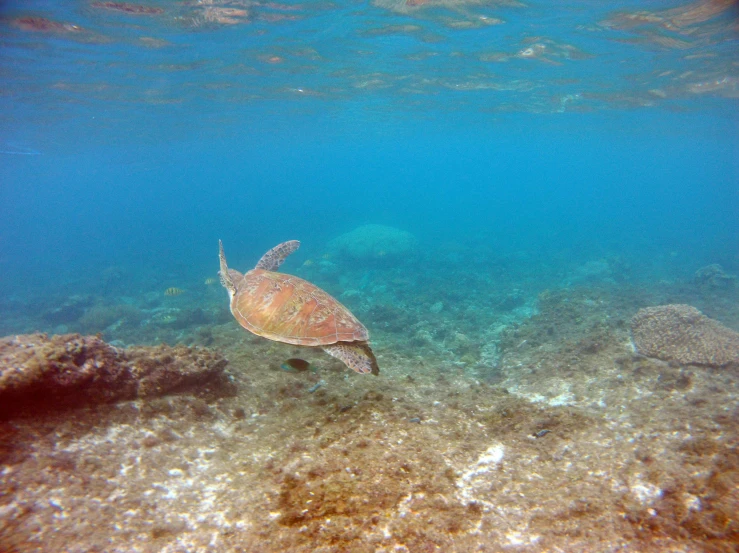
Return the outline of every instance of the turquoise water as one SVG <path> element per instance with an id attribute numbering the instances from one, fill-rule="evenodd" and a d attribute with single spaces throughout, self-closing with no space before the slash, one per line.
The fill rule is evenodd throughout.
<path id="1" fill-rule="evenodd" d="M 0 552 L 225 552 L 596 552 L 735 551 L 739 538 L 739 308 L 739 4 L 731 0 L 576 1 L 456 0 L 136 0 L 0 1 Z M 338 360 L 322 349 L 270 342 L 245 330 L 272 326 L 293 338 L 304 326 L 274 316 L 295 308 L 297 295 L 281 295 L 284 311 L 250 309 L 265 295 L 248 296 L 240 327 L 218 280 L 220 238 L 231 269 L 248 272 L 268 249 L 291 239 L 302 243 L 280 268 L 333 294 L 368 329 L 370 346 L 353 344 Z M 305 293 L 307 309 L 330 320 L 335 304 Z M 368 346 L 378 362 L 377 377 L 348 370 L 372 366 Z M 311 290 L 284 276 L 281 291 Z"/>
<path id="2" fill-rule="evenodd" d="M 586 262 L 615 256 L 629 264 L 631 280 L 688 278 L 700 267 L 719 262 L 728 273 L 739 271 L 739 158 L 736 6 L 730 2 L 653 2 L 646 13 L 641 4 L 543 3 L 381 0 L 351 3 L 179 2 L 6 3 L 1 7 L 3 32 L 0 146 L 0 292 L 20 318 L 74 294 L 92 293 L 116 301 L 175 286 L 189 289 L 217 271 L 216 243 L 223 238 L 234 264 L 247 269 L 267 248 L 290 238 L 304 243 L 291 268 L 325 253 L 328 241 L 367 222 L 388 225 L 415 234 L 419 251 L 442 275 L 459 267 L 444 266 L 443 245 L 464 249 L 464 271 L 486 273 L 476 258 L 515 255 L 526 259 L 533 271 L 563 275 Z M 405 271 L 427 271 L 410 259 Z M 4 332 L 20 331 L 6 319 Z M 113 272 L 118 285 L 105 287 Z"/>

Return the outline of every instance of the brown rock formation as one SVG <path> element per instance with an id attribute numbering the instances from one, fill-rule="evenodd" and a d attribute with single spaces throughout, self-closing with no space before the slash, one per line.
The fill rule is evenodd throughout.
<path id="1" fill-rule="evenodd" d="M 5 337 L 0 340 L 0 417 L 23 411 L 49 410 L 95 403 L 103 403 L 159 396 L 193 387 L 216 383 L 224 380 L 223 370 L 228 361 L 219 354 L 205 349 L 178 346 L 134 347 L 126 349 L 115 348 L 97 337 L 76 334 L 49 336 L 40 334 Z"/>

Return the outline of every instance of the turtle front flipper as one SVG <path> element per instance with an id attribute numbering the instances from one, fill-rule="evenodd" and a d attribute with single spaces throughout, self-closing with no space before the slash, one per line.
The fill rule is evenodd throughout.
<path id="1" fill-rule="evenodd" d="M 264 254 L 257 264 L 255 268 L 270 271 L 276 271 L 286 258 L 288 256 L 299 248 L 300 242 L 296 240 L 292 240 L 280 244 Z"/>
<path id="2" fill-rule="evenodd" d="M 372 350 L 367 342 L 339 342 L 339 343 L 323 346 L 324 351 L 330 355 L 340 360 L 351 369 L 360 374 L 371 374 L 379 375 L 379 366 Z"/>

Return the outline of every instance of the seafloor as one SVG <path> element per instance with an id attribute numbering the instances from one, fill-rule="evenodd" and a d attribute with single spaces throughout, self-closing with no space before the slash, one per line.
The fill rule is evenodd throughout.
<path id="1" fill-rule="evenodd" d="M 404 267 L 385 262 L 383 249 L 371 271 L 354 268 L 333 276 L 328 255 L 292 271 L 320 283 L 350 307 L 369 328 L 382 372 L 378 377 L 354 374 L 321 352 L 278 344 L 247 334 L 229 316 L 223 290 L 115 301 L 113 292 L 63 298 L 34 322 L 20 300 L 6 304 L 6 324 L 26 331 L 54 324 L 63 332 L 97 332 L 120 349 L 130 343 L 183 342 L 225 355 L 230 386 L 204 389 L 196 386 L 169 395 L 110 403 L 21 411 L 4 416 L 0 437 L 0 550 L 7 552 L 269 552 L 676 551 L 739 551 L 739 369 L 671 363 L 637 354 L 631 342 L 630 320 L 641 307 L 689 303 L 730 328 L 739 329 L 739 291 L 730 278 L 713 285 L 691 277 L 637 282 L 617 259 L 591 261 L 569 271 L 555 270 L 547 284 L 540 268 L 513 258 L 472 270 L 463 262 L 448 272 L 417 258 Z M 306 357 L 318 372 L 287 372 L 279 367 L 289 357 Z"/>

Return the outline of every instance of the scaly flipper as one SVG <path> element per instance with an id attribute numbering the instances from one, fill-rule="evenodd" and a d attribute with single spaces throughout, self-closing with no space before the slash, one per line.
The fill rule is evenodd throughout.
<path id="1" fill-rule="evenodd" d="M 280 244 L 264 254 L 257 264 L 255 268 L 270 271 L 276 271 L 286 258 L 288 256 L 299 248 L 300 242 L 296 240 L 292 240 Z"/>
<path id="2" fill-rule="evenodd" d="M 219 240 L 219 250 L 220 268 L 219 275 L 221 284 L 228 290 L 230 298 L 234 296 L 235 290 L 235 286 L 229 272 L 227 264 L 224 250 L 223 245 L 221 240 Z"/>
<path id="3" fill-rule="evenodd" d="M 325 352 L 341 361 L 354 371 L 361 374 L 371 374 L 379 375 L 379 367 L 376 359 L 368 343 L 366 342 L 340 342 L 335 344 L 323 346 Z"/>

